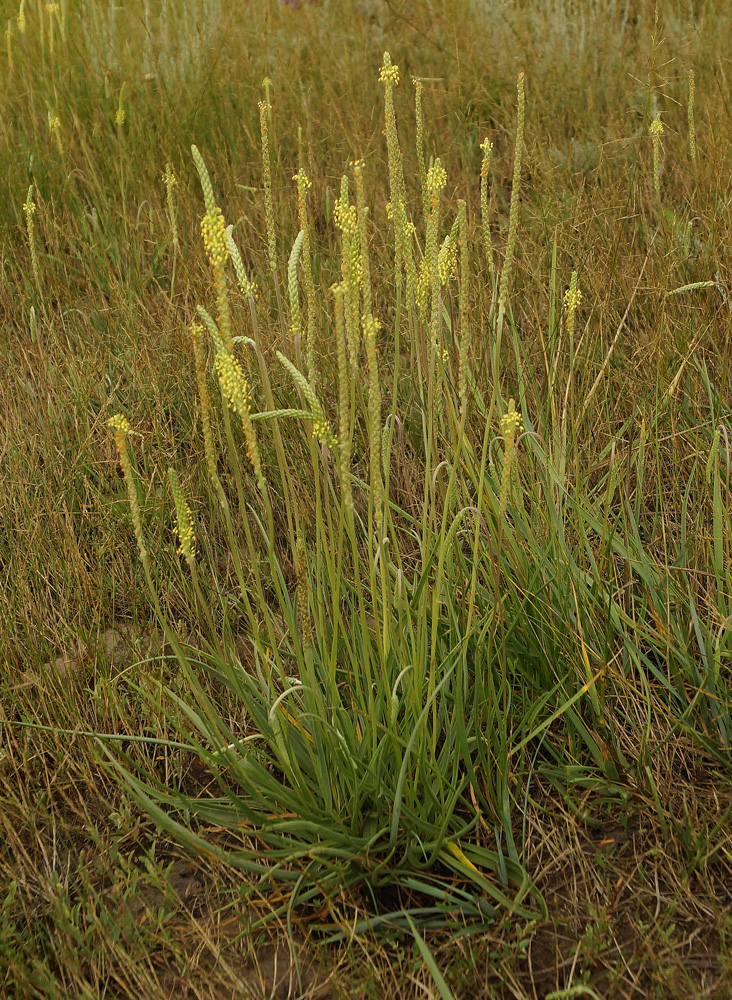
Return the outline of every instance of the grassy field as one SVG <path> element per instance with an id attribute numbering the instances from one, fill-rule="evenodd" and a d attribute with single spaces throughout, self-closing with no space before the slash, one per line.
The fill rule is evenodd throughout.
<path id="1" fill-rule="evenodd" d="M 3 6 L 7 27 L 0 102 L 0 390 L 0 995 L 12 998 L 519 998 L 732 998 L 732 618 L 730 438 L 732 12 L 723 0 L 323 0 L 311 4 L 218 0 L 16 0 Z"/>

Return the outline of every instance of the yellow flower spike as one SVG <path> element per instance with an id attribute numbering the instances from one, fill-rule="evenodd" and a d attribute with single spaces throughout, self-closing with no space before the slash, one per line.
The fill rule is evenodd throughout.
<path id="1" fill-rule="evenodd" d="M 467 381 L 468 358 L 470 343 L 470 338 L 468 314 L 468 290 L 470 266 L 467 227 L 467 217 L 466 202 L 461 199 L 458 203 L 458 232 L 460 280 L 459 285 L 459 299 L 460 337 L 458 367 L 458 393 L 461 404 L 461 421 L 465 420 L 468 402 Z"/>
<path id="2" fill-rule="evenodd" d="M 516 437 L 522 428 L 522 419 L 515 406 L 515 401 L 511 397 L 506 413 L 501 417 L 500 424 L 501 433 L 504 439 L 505 448 L 504 461 L 500 484 L 499 497 L 499 519 L 506 514 L 511 475 L 516 456 Z"/>
<path id="3" fill-rule="evenodd" d="M 199 175 L 207 213 L 200 224 L 205 248 L 212 267 L 217 302 L 219 333 L 227 351 L 233 352 L 233 340 L 231 330 L 231 321 L 228 300 L 225 268 L 229 255 L 228 242 L 226 236 L 226 229 L 221 210 L 216 205 L 209 173 L 198 148 L 193 144 L 191 151 Z"/>
<path id="4" fill-rule="evenodd" d="M 522 419 L 520 413 L 516 410 L 514 398 L 510 398 L 507 411 L 500 419 L 500 424 L 501 432 L 508 445 L 509 441 L 513 445 L 516 433 L 522 428 Z"/>
<path id="5" fill-rule="evenodd" d="M 456 240 L 451 233 L 446 236 L 439 252 L 438 260 L 438 264 L 440 283 L 443 288 L 455 275 L 457 266 L 458 250 L 458 245 Z"/>
<path id="6" fill-rule="evenodd" d="M 407 276 L 408 296 L 413 298 L 416 275 L 406 208 L 406 191 L 401 151 L 399 146 L 393 97 L 393 86 L 399 83 L 398 67 L 392 64 L 390 54 L 385 52 L 379 79 L 384 83 L 385 117 L 385 133 L 387 145 L 390 195 L 395 231 L 395 254 L 394 261 L 396 287 L 401 289 L 402 275 L 402 268 L 406 269 Z M 364 302 L 364 312 L 368 314 L 371 310 L 370 303 Z"/>
<path id="7" fill-rule="evenodd" d="M 303 237 L 302 255 L 303 279 L 307 309 L 305 340 L 305 349 L 308 374 L 312 381 L 315 377 L 314 342 L 315 332 L 315 289 L 312 271 L 310 235 L 310 226 L 307 208 L 306 195 L 312 184 L 302 166 L 292 179 L 297 183 L 298 193 L 298 211 L 301 230 Z"/>
<path id="8" fill-rule="evenodd" d="M 263 178 L 265 197 L 265 214 L 267 234 L 267 246 L 270 270 L 276 271 L 277 248 L 272 189 L 272 178 L 271 159 L 269 143 L 269 134 L 271 115 L 270 91 L 271 81 L 266 77 L 263 83 L 265 90 L 265 100 L 258 103 L 260 122 Z"/>
<path id="9" fill-rule="evenodd" d="M 362 318 L 369 377 L 368 396 L 368 427 L 370 462 L 370 477 L 376 530 L 380 533 L 382 526 L 383 504 L 383 485 L 379 459 L 381 452 L 381 395 L 379 377 L 377 347 L 376 339 L 380 324 L 374 316 L 369 314 Z"/>
<path id="10" fill-rule="evenodd" d="M 434 380 L 433 385 L 438 387 L 438 351 L 440 335 L 440 289 L 441 285 L 439 237 L 440 193 L 447 181 L 447 175 L 438 157 L 427 173 L 427 187 L 430 203 L 430 211 L 426 228 L 425 255 L 426 269 L 431 301 L 430 325 L 429 367 L 430 373 L 429 378 Z M 437 388 L 433 395 L 436 415 L 438 422 L 442 419 L 443 394 Z M 418 301 L 422 291 L 420 274 L 416 283 L 415 296 Z"/>
<path id="11" fill-rule="evenodd" d="M 233 353 L 223 351 L 216 356 L 216 367 L 221 393 L 229 408 L 235 412 L 241 420 L 245 438 L 247 454 L 255 475 L 261 494 L 266 495 L 266 486 L 263 474 L 260 454 L 254 426 L 250 414 L 250 400 L 249 387 L 241 366 Z"/>
<path id="12" fill-rule="evenodd" d="M 50 111 L 48 113 L 48 122 L 50 131 L 60 156 L 63 157 L 64 151 L 63 142 L 61 132 L 61 121 L 57 114 Z"/>
<path id="13" fill-rule="evenodd" d="M 693 68 L 689 70 L 688 84 L 689 90 L 687 114 L 688 126 L 688 136 L 690 156 L 694 167 L 696 166 L 696 142 L 694 112 L 695 87 L 694 72 Z"/>
<path id="14" fill-rule="evenodd" d="M 108 425 L 114 433 L 114 439 L 125 483 L 138 550 L 143 563 L 147 564 L 147 552 L 143 537 L 142 521 L 127 440 L 131 432 L 130 422 L 123 415 L 118 413 L 111 417 L 108 421 Z"/>
<path id="15" fill-rule="evenodd" d="M 574 331 L 575 313 L 582 299 L 582 294 L 577 285 L 577 272 L 575 271 L 571 275 L 570 286 L 564 297 L 564 302 L 567 313 L 567 329 L 570 337 Z"/>
<path id="16" fill-rule="evenodd" d="M 348 178 L 343 176 L 341 182 L 341 195 L 334 208 L 334 222 L 341 232 L 342 251 L 341 256 L 341 273 L 343 281 L 343 305 L 346 336 L 351 366 L 355 373 L 358 361 L 359 345 L 359 299 L 363 273 L 361 255 L 357 207 L 349 204 Z"/>
<path id="17" fill-rule="evenodd" d="M 226 233 L 226 228 L 221 210 L 217 207 L 213 213 L 208 213 L 201 219 L 201 231 L 206 252 L 210 262 L 213 268 L 224 268 L 229 258 L 229 248 Z"/>
<path id="18" fill-rule="evenodd" d="M 351 450 L 350 407 L 350 385 L 348 368 L 347 347 L 348 338 L 345 314 L 346 310 L 344 302 L 347 292 L 347 285 L 345 281 L 338 285 L 334 285 L 331 290 L 334 296 L 335 308 L 335 325 L 338 374 L 339 410 L 339 468 L 343 503 L 349 517 L 353 516 L 354 505 L 350 477 Z"/>
<path id="19" fill-rule="evenodd" d="M 194 351 L 196 377 L 201 405 L 201 415 L 204 444 L 204 452 L 208 474 L 213 483 L 218 483 L 217 464 L 211 421 L 211 407 L 206 370 L 206 360 L 203 342 L 203 327 L 199 324 L 192 324 L 189 331 L 193 345 Z"/>
<path id="20" fill-rule="evenodd" d="M 313 644 L 313 632 L 309 604 L 309 595 L 310 591 L 307 564 L 307 557 L 304 539 L 300 531 L 298 531 L 296 541 L 296 548 L 294 556 L 294 562 L 296 577 L 296 593 L 299 629 L 303 649 L 308 649 Z"/>
<path id="21" fill-rule="evenodd" d="M 660 195 L 660 140 L 664 133 L 664 127 L 659 114 L 651 123 L 649 127 L 649 131 L 652 137 L 653 151 L 653 167 L 654 189 L 657 195 Z"/>
<path id="22" fill-rule="evenodd" d="M 36 210 L 36 205 L 34 199 L 34 187 L 32 183 L 29 187 L 26 200 L 22 207 L 26 218 L 26 224 L 31 260 L 32 269 L 39 294 L 42 294 L 41 289 L 40 267 L 36 247 L 34 217 Z"/>
<path id="23" fill-rule="evenodd" d="M 222 394 L 230 408 L 239 415 L 243 412 L 249 413 L 250 409 L 249 389 L 244 373 L 239 362 L 234 355 L 224 351 L 216 357 L 216 369 Z"/>
<path id="24" fill-rule="evenodd" d="M 119 96 L 118 105 L 115 115 L 115 124 L 119 129 L 126 123 L 126 113 L 124 105 L 124 96 L 126 88 L 126 82 L 124 82 L 121 87 Z"/>
<path id="25" fill-rule="evenodd" d="M 664 133 L 664 127 L 660 117 L 657 116 L 650 125 L 649 130 L 652 136 L 655 138 L 661 137 Z"/>
<path id="26" fill-rule="evenodd" d="M 169 224 L 170 224 L 174 248 L 178 248 L 179 243 L 177 225 L 177 210 L 174 193 L 174 189 L 178 183 L 177 178 L 169 162 L 166 165 L 162 178 L 166 191 L 166 204 Z"/>
<path id="27" fill-rule="evenodd" d="M 436 196 L 446 186 L 447 180 L 447 174 L 438 157 L 435 163 L 429 169 L 427 173 L 427 189 L 431 196 Z"/>
<path id="28" fill-rule="evenodd" d="M 494 271 L 493 252 L 490 225 L 488 194 L 488 183 L 493 145 L 487 137 L 480 146 L 483 153 L 480 175 L 480 198 L 484 251 L 492 282 L 494 278 Z"/>
<path id="29" fill-rule="evenodd" d="M 520 199 L 520 187 L 525 117 L 524 72 L 518 74 L 517 89 L 517 119 L 513 177 L 509 215 L 509 227 L 504 264 L 500 279 L 498 302 L 499 306 L 498 337 L 502 332 L 502 324 L 509 287 L 518 230 Z"/>
<path id="30" fill-rule="evenodd" d="M 360 259 L 360 278 L 362 293 L 363 313 L 369 315 L 372 311 L 372 291 L 368 234 L 366 221 L 368 213 L 368 209 L 365 199 L 364 180 L 363 176 L 364 162 L 360 160 L 353 163 L 353 168 L 356 185 L 356 198 L 358 233 L 358 240 Z"/>
<path id="31" fill-rule="evenodd" d="M 229 247 L 224 219 L 220 209 L 214 205 L 213 210 L 205 215 L 201 222 L 201 230 L 205 249 L 212 268 L 217 301 L 219 331 L 226 350 L 232 353 L 233 347 L 225 270 L 229 257 Z"/>
<path id="32" fill-rule="evenodd" d="M 379 73 L 379 82 L 384 83 L 388 86 L 398 85 L 399 81 L 399 73 L 398 66 L 392 63 L 390 53 L 384 51 L 383 59 L 383 63 Z"/>
<path id="33" fill-rule="evenodd" d="M 193 527 L 191 510 L 183 495 L 177 474 L 173 468 L 169 466 L 168 471 L 169 483 L 175 506 L 177 527 L 180 543 L 177 553 L 183 555 L 191 568 L 195 560 L 196 548 L 195 532 Z"/>
<path id="34" fill-rule="evenodd" d="M 415 108 L 416 140 L 417 156 L 423 204 L 423 211 L 425 218 L 428 213 L 428 201 L 426 183 L 426 172 L 424 148 L 424 129 L 422 103 L 422 79 L 413 76 L 412 81 L 415 88 Z"/>
<path id="35" fill-rule="evenodd" d="M 20 0 L 20 4 L 17 16 L 17 24 L 19 32 L 22 34 L 26 31 L 27 21 L 25 11 L 25 4 L 26 0 Z"/>

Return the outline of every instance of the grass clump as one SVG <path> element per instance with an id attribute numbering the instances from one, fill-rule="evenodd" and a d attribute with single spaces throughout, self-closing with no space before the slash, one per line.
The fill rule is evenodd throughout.
<path id="1" fill-rule="evenodd" d="M 370 4 L 252 5 L 245 21 L 219 3 L 194 4 L 42 5 L 26 0 L 8 26 L 0 308 L 4 317 L 0 556 L 8 597 L 0 606 L 3 657 L 0 762 L 3 910 L 0 926 L 0 983 L 19 995 L 165 995 L 250 988 L 239 936 L 262 958 L 265 932 L 299 949 L 298 931 L 327 942 L 345 993 L 406 997 L 424 988 L 458 996 L 578 993 L 719 996 L 727 976 L 730 777 L 727 266 L 730 229 L 725 100 L 714 72 L 730 34 L 726 8 L 708 3 L 703 24 L 674 0 L 625 12 L 620 6 L 443 4 L 405 11 Z"/>

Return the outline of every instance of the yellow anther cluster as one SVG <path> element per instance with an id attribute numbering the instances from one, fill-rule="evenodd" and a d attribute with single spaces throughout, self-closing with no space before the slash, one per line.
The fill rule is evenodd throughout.
<path id="1" fill-rule="evenodd" d="M 301 166 L 296 175 L 293 176 L 292 180 L 296 182 L 298 186 L 298 190 L 300 194 L 304 194 L 312 185 L 312 183 L 308 177 L 304 169 Z"/>
<path id="2" fill-rule="evenodd" d="M 320 415 L 314 415 L 313 424 L 313 433 L 317 438 L 331 448 L 335 448 L 337 444 L 337 440 L 332 430 L 324 416 Z"/>
<path id="3" fill-rule="evenodd" d="M 564 300 L 565 307 L 568 313 L 573 314 L 578 307 L 582 298 L 582 294 L 579 289 L 570 287 L 565 293 Z"/>
<path id="4" fill-rule="evenodd" d="M 490 167 L 491 156 L 493 148 L 493 144 L 487 137 L 480 146 L 480 147 L 483 152 L 483 157 L 480 174 L 481 178 L 487 178 Z"/>
<path id="5" fill-rule="evenodd" d="M 240 416 L 249 413 L 249 396 L 248 387 L 245 376 L 237 359 L 231 353 L 223 352 L 217 356 L 216 367 L 221 391 L 230 408 Z"/>
<path id="6" fill-rule="evenodd" d="M 391 64 L 390 58 L 386 52 L 384 58 L 384 63 L 380 69 L 379 78 L 379 82 L 388 84 L 389 85 L 398 85 L 399 81 L 399 73 L 398 66 Z"/>
<path id="7" fill-rule="evenodd" d="M 108 419 L 108 425 L 115 433 L 115 438 L 118 433 L 124 438 L 130 433 L 131 427 L 129 421 L 123 415 L 118 413 Z"/>
<path id="8" fill-rule="evenodd" d="M 428 169 L 427 176 L 427 188 L 430 193 L 435 194 L 442 190 L 445 186 L 447 182 L 447 174 L 445 170 L 438 161 Z"/>
<path id="9" fill-rule="evenodd" d="M 213 268 L 224 268 L 229 257 L 229 250 L 223 216 L 219 208 L 215 208 L 214 213 L 206 213 L 201 222 L 201 230 L 205 249 Z"/>
<path id="10" fill-rule="evenodd" d="M 508 408 L 505 414 L 501 417 L 500 424 L 501 432 L 507 442 L 513 444 L 516 433 L 522 429 L 522 420 L 521 416 L 516 409 L 514 400 L 510 399 Z"/>
<path id="11" fill-rule="evenodd" d="M 31 217 L 35 214 L 36 206 L 30 195 L 26 202 L 22 205 L 23 210 L 27 217 Z"/>
<path id="12" fill-rule="evenodd" d="M 655 141 L 664 134 L 664 127 L 660 117 L 654 119 L 649 128 L 649 130 Z"/>
<path id="13" fill-rule="evenodd" d="M 350 205 L 339 200 L 334 204 L 334 222 L 337 228 L 342 232 L 355 233 L 357 228 L 357 211 L 355 205 Z"/>

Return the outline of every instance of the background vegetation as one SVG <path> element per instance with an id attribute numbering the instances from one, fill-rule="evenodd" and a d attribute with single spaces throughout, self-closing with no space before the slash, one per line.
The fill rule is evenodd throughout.
<path id="1" fill-rule="evenodd" d="M 2 112 L 2 407 L 0 411 L 2 728 L 0 732 L 0 982 L 9 996 L 240 996 L 273 984 L 297 952 L 302 979 L 291 993 L 410 997 L 436 988 L 435 961 L 455 996 L 728 996 L 730 936 L 729 397 L 729 56 L 732 28 L 725 3 L 439 2 L 328 0 L 299 8 L 275 3 L 26 3 L 8 9 Z M 395 354 L 394 243 L 380 66 L 386 48 L 401 71 L 394 95 L 409 207 L 421 244 L 426 238 L 411 77 L 422 77 L 426 159 L 439 156 L 446 172 L 440 241 L 466 199 L 472 279 L 445 285 L 445 352 L 437 384 L 445 399 L 437 457 L 455 458 L 460 290 L 466 289 L 474 385 L 457 488 L 466 505 L 486 474 L 494 485 L 475 593 L 486 627 L 487 670 L 501 687 L 471 701 L 468 723 L 495 736 L 479 783 L 480 845 L 497 859 L 490 883 L 513 898 L 523 872 L 547 904 L 516 914 L 508 904 L 468 935 L 434 931 L 426 958 L 402 921 L 370 931 L 363 921 L 376 912 L 423 908 L 424 895 L 402 880 L 402 896 L 348 891 L 300 910 L 250 874 L 232 872 L 222 857 L 191 861 L 116 783 L 91 732 L 115 734 L 131 765 L 190 797 L 210 791 L 210 769 L 177 745 L 187 720 L 159 696 L 158 680 L 188 699 L 189 685 L 156 621 L 107 420 L 121 410 L 132 424 L 138 492 L 161 605 L 187 652 L 222 634 L 241 662 L 252 663 L 251 621 L 235 601 L 236 569 L 207 473 L 189 325 L 215 300 L 199 227 L 204 204 L 189 147 L 199 146 L 257 292 L 258 339 L 280 405 L 300 405 L 274 352 L 293 347 L 285 285 L 287 259 L 299 228 L 294 173 L 306 170 L 318 322 L 318 389 L 335 427 L 337 410 L 336 344 L 329 287 L 340 278 L 339 232 L 333 216 L 343 174 L 362 157 L 385 404 L 401 419 L 391 456 L 392 499 L 407 516 L 435 515 L 437 541 L 449 483 L 425 489 L 424 401 L 408 335 Z M 480 183 L 483 139 L 493 141 L 488 192 L 496 274 L 505 265 L 514 161 L 517 72 L 525 72 L 526 108 L 518 236 L 500 359 L 495 356 L 496 293 L 481 241 Z M 314 494 L 322 457 L 311 452 L 307 425 L 287 424 L 288 494 L 297 501 L 313 586 L 329 580 Z M 178 548 L 166 469 L 176 466 L 202 536 L 204 594 L 221 629 L 208 631 Z M 268 264 L 258 105 L 271 79 L 273 182 L 280 296 Z M 501 414 L 512 395 L 531 434 L 520 441 L 508 517 L 501 507 Z M 451 561 L 444 592 L 426 577 L 460 636 L 473 554 L 469 544 Z M 276 524 L 283 593 L 301 580 L 281 504 Z M 250 308 L 231 283 L 234 332 L 252 338 Z M 229 733 L 243 724 L 240 697 L 216 695 Z M 395 529 L 407 577 L 421 566 L 401 522 Z M 581 295 L 572 334 L 562 302 L 575 270 Z M 368 444 L 355 433 L 354 475 L 368 480 Z M 485 473 L 479 462 L 486 425 L 497 469 Z M 695 148 L 689 142 L 690 70 L 694 75 Z M 265 467 L 278 463 L 272 436 L 262 431 Z M 651 123 L 664 125 L 656 167 Z M 265 935 L 241 933 L 268 913 Z M 391 392 L 395 356 L 404 378 Z M 168 199 L 166 163 L 178 179 Z"/>

